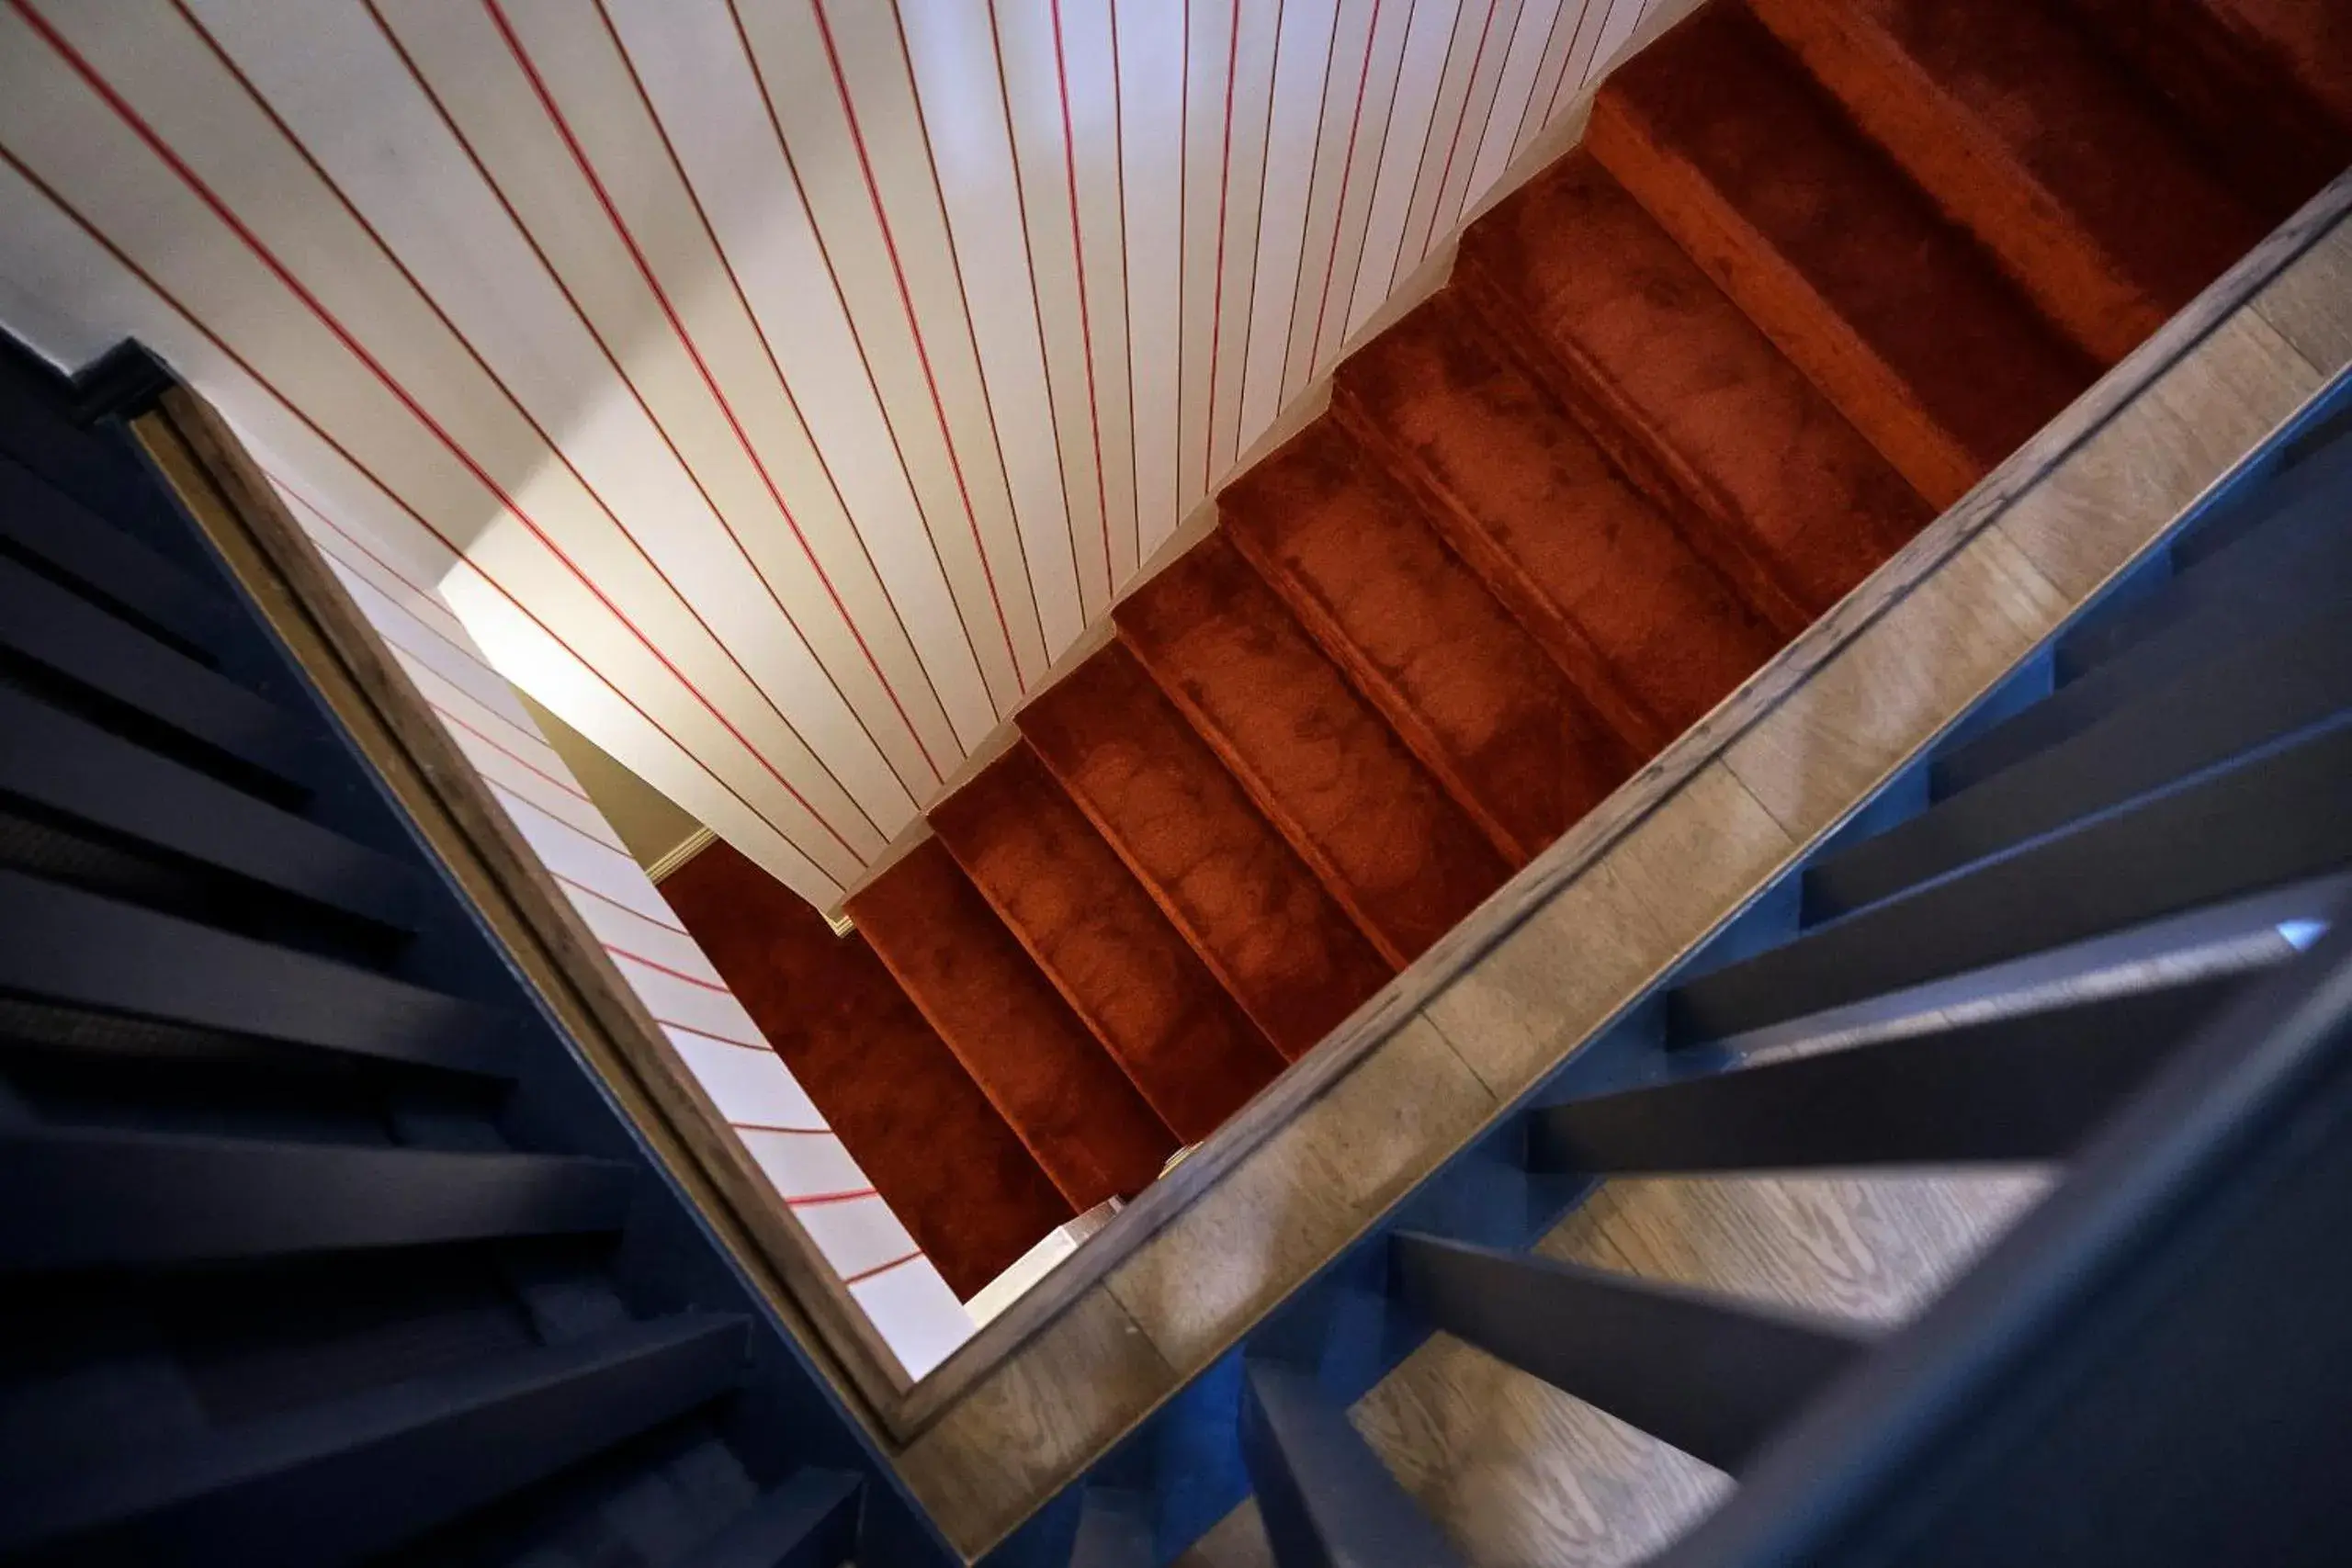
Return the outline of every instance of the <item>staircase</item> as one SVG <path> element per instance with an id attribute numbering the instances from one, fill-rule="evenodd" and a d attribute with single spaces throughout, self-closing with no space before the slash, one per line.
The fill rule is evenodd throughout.
<path id="1" fill-rule="evenodd" d="M 952 1286 L 969 1295 L 1061 1219 L 1145 1187 L 1847 592 L 2352 158 L 2352 28 L 2335 0 L 1713 0 L 1603 85 L 1583 142 L 1470 227 L 1449 283 L 1340 366 L 1329 410 L 1222 492 L 1219 527 L 1115 607 L 1115 639 L 1027 705 L 1012 748 L 928 814 L 932 833 L 850 901 L 858 933 L 844 942 L 723 846 L 671 877 L 663 891 Z"/>
<path id="2" fill-rule="evenodd" d="M 2136 1568 L 2343 1561 L 2352 1545 L 2336 1477 L 2352 1429 L 2352 1272 L 2334 1237 L 2352 1218 L 2352 373 L 2346 373 L 2201 507 L 1819 845 L 987 1555 L 996 1568 L 1119 1568 L 1166 1561 L 1250 1495 L 1276 1562 L 1443 1568 L 1460 1545 L 1403 1490 L 1346 1411 L 1436 1333 L 1544 1380 L 1736 1478 L 1728 1498 L 1653 1560 L 1668 1568 L 2058 1562 Z M 664 1171 L 465 895 L 362 728 L 346 728 L 111 417 L 164 384 L 135 355 L 72 387 L 0 357 L 0 1559 L 14 1563 L 345 1563 L 751 1568 L 961 1562 Z M 1890 1332 L 1544 1258 L 1528 1247 L 1611 1176 L 2018 1163 L 2062 1166 L 2053 1194 L 1920 1317 Z M 2141 967 L 2130 987 L 2018 998 L 2020 984 L 2296 921 L 2311 952 L 2233 974 Z M 2004 994 L 2001 1005 L 1890 1032 L 1888 1015 L 1951 1003 L 1957 987 Z M 191 439 L 170 412 L 141 421 L 151 444 Z"/>
<path id="3" fill-rule="evenodd" d="M 1666 1568 L 2060 1562 L 2135 1568 L 2343 1561 L 2352 1542 L 2335 1483 L 2352 1427 L 2352 1270 L 2332 1238 L 2352 1222 L 2352 375 L 2345 375 L 2188 521 L 1668 976 L 993 1551 L 999 1568 L 1119 1568 L 1166 1561 L 1247 1495 L 1279 1563 L 1441 1568 L 1462 1555 L 1351 1425 L 1346 1407 L 1438 1332 L 1567 1392 L 1736 1478 L 1730 1496 L 1653 1560 Z M 0 1561 L 30 1563 L 344 1563 L 751 1568 L 960 1562 L 639 1141 L 373 765 L 115 424 L 81 416 L 153 395 L 135 356 L 77 389 L 0 359 Z M 1917 1320 L 1889 1331 L 1547 1258 L 1527 1247 L 1609 1177 L 2019 1163 L 2064 1168 L 2045 1203 Z M 2327 926 L 2301 958 L 2019 1000 L 2019 984 L 2288 921 Z M 1832 1044 L 1825 1034 L 1952 999 L 1954 987 L 2008 993 L 1999 1007 Z"/>
<path id="4" fill-rule="evenodd" d="M 2352 377 L 2341 376 L 2174 534 L 1545 1078 L 1173 1389 L 985 1559 L 1003 1568 L 1165 1562 L 1246 1499 L 1284 1568 L 1448 1564 L 1470 1534 L 1408 1493 L 1348 1412 L 1438 1335 L 1610 1413 L 1736 1481 L 1655 1561 L 1672 1568 L 2061 1562 L 2161 1568 L 2352 1558 L 2337 1473 L 2352 1435 L 2352 1270 L 2332 1239 L 2352 1223 Z M 234 503 L 162 483 L 119 423 L 166 380 L 133 354 L 71 385 L 0 351 L 0 1562 L 34 1563 L 384 1563 L 697 1568 L 959 1562 L 860 1423 L 658 1158 L 471 886 L 439 823 L 337 697 L 347 671 L 299 659 L 299 598 L 239 585 L 187 511 Z M 2064 1172 L 2051 1197 L 1918 1319 L 1888 1330 L 1557 1260 L 1530 1247 L 1613 1177 L 2024 1162 Z M 1193 962 L 1220 978 L 1174 1026 L 1015 979 L 1040 940 L 881 954 L 747 883 L 735 890 L 786 1051 L 842 1080 L 872 1047 L 961 1067 L 905 972 L 980 995 L 997 1029 L 1031 1029 L 1056 998 L 1096 1041 L 1172 1042 L 1159 1066 L 1284 1038 L 1192 942 L 1143 949 L 1164 976 Z M 933 1177 L 932 1202 L 1001 1179 L 1050 1213 L 1119 1155 L 1077 1122 L 1101 1081 L 1035 1057 L 999 1080 L 865 1072 L 844 1130 L 959 1128 L 1001 1163 Z M 944 805 L 925 895 L 1003 923 L 1027 856 L 1105 869 L 1099 809 L 1078 807 L 1046 741 L 966 819 Z M 1074 726 L 1165 711 L 1171 745 L 1210 749 L 1137 631 L 1124 628 Z M 2129 987 L 2018 988 L 2285 923 L 2312 951 L 2231 974 L 2139 964 Z M 1286 557 L 1238 542 L 1254 474 L 1195 578 L 1268 595 Z M 1264 922 L 1270 942 L 1341 931 L 1380 973 L 1398 935 L 1317 874 L 1329 924 Z M 1074 730 L 1098 795 L 1184 823 L 1148 767 Z M 1420 763 L 1495 860 L 1545 774 L 1493 790 L 1482 822 Z M 1119 1074 L 1164 1129 L 1218 1102 L 1180 1074 Z M 1053 961 L 1082 976 L 1128 951 L 1080 940 L 1134 913 L 1113 888 Z M 1210 772 L 1262 831 L 1208 843 L 1287 847 L 1243 773 Z M 1009 1098 L 1069 1137 L 1047 1162 L 1001 1110 Z M 1333 481 L 1305 457 L 1273 472 L 1314 510 Z M 152 445 L 191 439 L 169 412 L 140 421 Z M 1687 386 L 1657 415 L 1696 423 L 1706 408 Z"/>
<path id="5" fill-rule="evenodd" d="M 1166 1562 L 1246 1497 L 1209 1561 L 1426 1568 L 1467 1562 L 1649 1562 L 1663 1568 L 2048 1562 L 2102 1565 L 2335 1562 L 2352 1549 L 2331 1467 L 2352 1435 L 2352 1270 L 2319 1236 L 2352 1219 L 2352 821 L 2341 809 L 2352 755 L 2352 374 L 2345 375 L 2135 570 L 2115 582 L 1716 932 L 988 1555 L 994 1568 Z M 2028 1164 L 2058 1173 L 2041 1203 L 1907 1323 L 1868 1322 L 1563 1258 L 1546 1237 L 1610 1179 L 2015 1169 Z M 1513 1456 L 1541 1493 L 1479 1484 L 1473 1456 L 1453 1471 L 1430 1424 L 1396 1435 L 1363 1417 L 1366 1396 L 1438 1337 L 1567 1394 L 1734 1482 L 1654 1498 L 1604 1468 L 1628 1435 Z M 1815 1233 L 1747 1238 L 1764 1249 L 1839 1247 Z M 1529 1434 L 1496 1411 L 1477 1447 Z M 1374 1444 L 1407 1450 L 1417 1498 Z M 1535 1518 L 1488 1521 L 1477 1510 L 1517 1506 Z"/>
<path id="6" fill-rule="evenodd" d="M 73 389 L 0 344 L 0 1562 L 49 1564 L 596 1563 L 610 1568 L 776 1568 L 957 1561 L 763 1300 L 734 1268 L 376 774 L 114 419 L 90 429 L 78 412 L 128 412 L 169 383 L 139 355 L 101 362 L 98 385 Z"/>

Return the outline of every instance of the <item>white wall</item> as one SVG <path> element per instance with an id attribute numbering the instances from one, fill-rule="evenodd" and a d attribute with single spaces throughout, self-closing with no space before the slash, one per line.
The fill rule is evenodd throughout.
<path id="1" fill-rule="evenodd" d="M 538 728 L 511 687 L 483 660 L 460 623 L 436 595 L 325 512 L 295 481 L 272 474 L 288 505 L 501 806 L 662 1028 L 740 1140 L 911 1375 L 919 1377 L 972 1333 L 973 1321 L 835 1135 Z"/>
<path id="2" fill-rule="evenodd" d="M 0 0 L 0 316 L 66 364 L 135 333 L 224 409 L 289 480 L 446 604 L 499 671 L 819 906 L 829 908 L 1243 450 L 1628 35 L 1651 0 Z"/>

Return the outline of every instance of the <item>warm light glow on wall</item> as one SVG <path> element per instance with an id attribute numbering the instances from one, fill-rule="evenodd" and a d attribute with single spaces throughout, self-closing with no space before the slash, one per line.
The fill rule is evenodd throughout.
<path id="1" fill-rule="evenodd" d="M 204 390 L 287 481 L 448 604 L 500 671 L 818 905 L 829 908 L 1277 415 L 1633 32 L 1651 0 L 362 0 L 291 8 L 267 0 L 0 0 L 0 321 L 68 363 L 135 333 Z"/>
<path id="2" fill-rule="evenodd" d="M 682 1066 L 911 1377 L 920 1377 L 969 1337 L 975 1322 L 849 1153 L 505 681 L 488 665 L 455 615 L 425 584 L 411 580 L 299 491 L 281 480 L 280 495 L 399 664 L 675 1052 Z"/>

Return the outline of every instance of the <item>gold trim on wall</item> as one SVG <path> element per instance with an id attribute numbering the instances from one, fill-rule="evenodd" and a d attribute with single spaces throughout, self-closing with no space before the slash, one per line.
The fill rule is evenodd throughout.
<path id="1" fill-rule="evenodd" d="M 699 827 L 684 840 L 646 867 L 647 876 L 657 885 L 689 862 L 716 840 L 716 835 L 707 827 Z"/>

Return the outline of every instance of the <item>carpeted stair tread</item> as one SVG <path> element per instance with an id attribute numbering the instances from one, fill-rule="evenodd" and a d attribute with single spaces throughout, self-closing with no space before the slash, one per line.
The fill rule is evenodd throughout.
<path id="1" fill-rule="evenodd" d="M 2335 127 L 2352 134 L 2352 12 L 2330 0 L 2211 0 L 2217 9 L 2228 16 L 2244 32 L 2257 41 L 2294 82 L 2317 102 Z"/>
<path id="2" fill-rule="evenodd" d="M 1468 566 L 1449 549 L 1413 498 L 1336 420 L 1319 417 L 1222 494 L 1224 535 L 1249 560 L 1511 865 L 1524 864 L 1631 773 L 1635 760 Z"/>
<path id="3" fill-rule="evenodd" d="M 862 1163 L 959 1291 L 979 1284 L 1072 1212 L 1149 1184 L 1178 1144 L 1208 1138 L 1284 1066 L 1311 1053 L 1486 899 L 1826 614 L 2352 159 L 2352 0 L 1709 0 L 1625 63 L 1597 93 L 1582 143 L 1498 200 L 1461 237 L 1452 277 L 1337 367 L 1329 403 L 1218 495 L 1218 526 L 1114 607 L 1110 640 L 1025 702 L 1012 747 L 928 810 L 933 833 L 849 901 L 862 938 L 838 943 L 804 910 L 797 923 L 705 870 L 695 929 Z"/>
<path id="4" fill-rule="evenodd" d="M 815 909 L 730 846 L 715 841 L 663 880 L 661 891 L 876 1190 L 957 1296 L 968 1299 L 1076 1211 L 858 935 L 837 936 Z"/>
<path id="5" fill-rule="evenodd" d="M 2250 207 L 2264 228 L 2275 227 L 2352 160 L 2352 125 L 2341 124 L 2225 0 L 2060 0 L 2163 105 L 2167 117 L 2195 143 L 2227 186 Z M 2324 11 L 2333 0 L 2287 0 L 2287 6 Z"/>
<path id="6" fill-rule="evenodd" d="M 1947 507 L 2095 379 L 2093 366 L 2048 325 L 1996 268 L 1869 143 L 1743 6 L 1721 2 L 1696 13 L 1613 76 L 1596 97 L 1587 145 L 1713 279 L 1932 504 Z"/>
<path id="7" fill-rule="evenodd" d="M 1027 741 L 1201 957 L 1285 1057 L 1306 1053 L 1390 977 L 1391 968 L 1123 644 L 1113 641 L 1037 697 L 1018 717 Z"/>
<path id="8" fill-rule="evenodd" d="M 1283 1059 L 1246 1016 L 1030 749 L 1018 743 L 927 814 L 934 832 L 1033 958 L 1177 1137 L 1188 1143 L 1204 1138 L 1283 1067 Z"/>
<path id="9" fill-rule="evenodd" d="M 1540 352 L 1529 364 L 1589 419 L 1588 429 L 1657 500 L 1694 518 L 1692 540 L 1785 638 L 1803 629 L 1923 526 L 1933 513 L 1914 490 L 1588 152 L 1567 154 L 1479 220 L 1464 241 L 1462 268 L 1499 333 Z"/>
<path id="10" fill-rule="evenodd" d="M 1430 945 L 1505 879 L 1509 870 L 1498 852 L 1364 698 L 1355 692 L 1253 569 L 1224 538 L 1213 534 L 1149 581 L 1114 611 L 1123 638 L 1390 962 L 1401 967 Z"/>
<path id="11" fill-rule="evenodd" d="M 1431 500 L 1431 513 L 1454 547 L 1641 756 L 1662 749 L 1771 656 L 1780 640 L 1762 618 L 1605 454 L 1546 389 L 1535 382 L 1451 288 L 1414 310 L 1349 360 L 1338 375 L 1333 405 Z"/>
<path id="12" fill-rule="evenodd" d="M 1108 1198 L 1131 1196 L 1151 1181 L 1179 1142 L 1028 955 L 936 839 L 925 839 L 849 902 L 848 910 L 876 953 L 1075 1208 L 1083 1211 Z"/>
<path id="13" fill-rule="evenodd" d="M 2043 0 L 1987 0 L 1960 7 L 1936 0 L 1749 0 L 1756 14 L 1872 139 L 2001 265 L 2079 348 L 2104 364 L 2128 354 L 2260 237 L 2263 226 L 2227 192 L 2114 59 Z"/>

